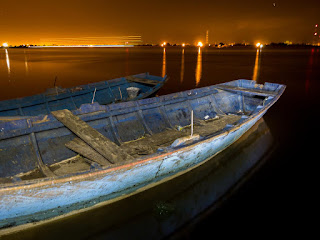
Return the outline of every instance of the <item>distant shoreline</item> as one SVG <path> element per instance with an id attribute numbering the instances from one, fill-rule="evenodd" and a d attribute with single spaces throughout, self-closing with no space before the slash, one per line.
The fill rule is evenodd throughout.
<path id="1" fill-rule="evenodd" d="M 186 46 L 179 45 L 173 44 L 175 45 L 170 45 L 162 46 L 158 44 L 153 45 L 151 44 L 144 44 L 140 45 L 68 45 L 54 46 L 56 45 L 50 46 L 28 45 L 13 46 L 9 46 L 5 47 L 1 46 L 0 47 L 5 49 L 10 48 L 31 48 L 35 49 L 44 48 L 125 48 L 139 47 L 162 48 L 194 48 L 194 47 L 198 48 L 198 46 L 192 45 L 184 45 Z M 293 49 L 314 48 L 320 48 L 320 46 L 318 45 L 304 44 L 287 44 L 277 43 L 275 44 L 267 44 L 263 46 L 263 49 Z M 258 48 L 254 45 L 226 45 L 220 46 L 215 45 L 212 45 L 208 46 L 204 46 L 200 48 L 207 49 L 205 48 L 214 49 L 243 49 Z"/>

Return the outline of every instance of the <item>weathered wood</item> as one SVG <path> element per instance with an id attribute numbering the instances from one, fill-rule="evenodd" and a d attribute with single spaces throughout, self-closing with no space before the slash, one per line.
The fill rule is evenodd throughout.
<path id="1" fill-rule="evenodd" d="M 73 151 L 101 165 L 108 165 L 111 163 L 100 154 L 82 140 L 80 138 L 76 138 L 64 145 Z"/>
<path id="2" fill-rule="evenodd" d="M 53 116 L 59 120 L 62 123 L 70 130 L 74 133 L 91 147 L 112 163 L 115 163 L 127 160 L 134 159 L 125 152 L 114 143 L 83 121 L 78 117 L 74 115 L 68 110 L 64 109 L 65 110 L 60 110 L 52 112 Z"/>
<path id="3" fill-rule="evenodd" d="M 132 82 L 136 82 L 152 85 L 156 85 L 160 83 L 159 81 L 148 79 L 139 78 L 131 76 L 126 77 L 127 80 Z"/>
<path id="4" fill-rule="evenodd" d="M 34 133 L 31 133 L 30 135 L 30 139 L 34 150 L 37 157 L 38 166 L 40 170 L 45 176 L 50 177 L 55 177 L 56 175 L 52 172 L 48 166 L 44 164 L 41 156 L 37 142 L 36 137 Z"/>
<path id="5" fill-rule="evenodd" d="M 238 87 L 226 85 L 218 85 L 217 88 L 223 90 L 231 91 L 235 92 L 239 92 L 244 93 L 257 95 L 262 96 L 274 96 L 278 93 L 277 92 L 269 91 L 261 89 L 253 89 Z"/>

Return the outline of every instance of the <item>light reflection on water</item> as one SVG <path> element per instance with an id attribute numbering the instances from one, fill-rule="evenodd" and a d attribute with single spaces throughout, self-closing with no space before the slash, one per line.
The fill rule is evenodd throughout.
<path id="1" fill-rule="evenodd" d="M 259 77 L 260 69 L 261 53 L 262 49 L 261 48 L 257 48 L 256 53 L 255 63 L 253 73 L 252 80 L 258 81 Z"/>
<path id="2" fill-rule="evenodd" d="M 315 54 L 313 53 L 315 53 L 315 49 L 313 47 L 311 50 L 310 56 L 308 62 L 306 74 L 305 86 L 305 90 L 306 94 L 308 94 L 310 86 L 310 79 L 313 69 L 314 58 Z"/>
<path id="3" fill-rule="evenodd" d="M 163 48 L 163 54 L 162 69 L 162 76 L 163 78 L 166 74 L 166 48 Z"/>
<path id="4" fill-rule="evenodd" d="M 168 75 L 170 79 L 159 92 L 160 95 L 216 84 L 241 78 L 257 80 L 261 83 L 268 81 L 288 84 L 283 80 L 290 79 L 304 79 L 302 87 L 306 89 L 315 89 L 310 84 L 316 84 L 315 78 L 319 55 L 317 51 L 310 55 L 310 50 L 286 51 L 265 49 L 261 50 L 253 49 L 221 49 L 186 47 L 182 48 L 176 47 L 159 48 L 155 47 L 137 47 L 135 48 L 107 49 L 18 49 L 0 49 L 0 100 L 9 99 L 42 93 L 53 86 L 54 78 L 58 77 L 57 86 L 64 87 L 69 87 L 101 81 L 144 72 L 160 76 Z M 303 67 L 309 62 L 309 68 Z"/>
<path id="5" fill-rule="evenodd" d="M 200 83 L 200 82 L 202 75 L 202 54 L 201 47 L 198 48 L 197 61 L 196 69 L 195 73 L 196 85 L 197 87 Z"/>
<path id="6" fill-rule="evenodd" d="M 9 50 L 5 49 L 6 61 L 7 66 L 8 76 L 10 76 L 11 69 L 10 66 L 10 61 L 8 51 Z"/>
<path id="7" fill-rule="evenodd" d="M 24 56 L 25 70 L 27 76 L 29 72 L 28 60 L 28 57 L 26 53 L 26 51 L 24 51 Z"/>
<path id="8" fill-rule="evenodd" d="M 185 66 L 184 61 L 184 53 L 185 49 L 183 47 L 182 51 L 181 64 L 180 80 L 180 84 L 181 83 L 183 82 L 184 74 L 184 64 Z"/>
<path id="9" fill-rule="evenodd" d="M 42 93 L 53 86 L 54 79 L 58 78 L 57 86 L 64 87 L 70 87 L 145 72 L 149 72 L 150 74 L 163 76 L 167 75 L 171 78 L 160 91 L 159 95 L 210 85 L 222 82 L 234 80 L 238 76 L 231 76 L 230 73 L 239 73 L 241 78 L 251 78 L 252 68 L 248 67 L 243 73 L 237 70 L 239 61 L 230 64 L 232 71 L 223 69 L 227 66 L 225 62 L 233 56 L 228 52 L 221 54 L 220 50 L 196 48 L 191 47 L 179 48 L 165 47 L 167 48 L 140 48 L 109 49 L 3 49 L 0 55 L 0 100 L 16 98 Z M 252 54 L 250 57 L 241 60 L 245 62 L 252 59 Z M 206 57 L 205 65 L 203 65 L 203 53 Z"/>

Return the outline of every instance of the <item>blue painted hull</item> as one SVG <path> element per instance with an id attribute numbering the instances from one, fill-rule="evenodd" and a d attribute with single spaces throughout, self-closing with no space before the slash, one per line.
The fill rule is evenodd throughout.
<path id="1" fill-rule="evenodd" d="M 75 136 L 52 116 L 38 117 L 0 124 L 0 145 L 2 157 L 6 158 L 3 165 L 5 170 L 1 173 L 2 179 L 13 181 L 0 186 L 0 227 L 7 227 L 47 219 L 69 213 L 75 210 L 84 209 L 94 206 L 99 202 L 112 201 L 118 197 L 132 193 L 140 188 L 154 184 L 190 170 L 202 164 L 234 142 L 256 123 L 277 100 L 284 91 L 285 86 L 276 84 L 257 85 L 254 81 L 238 80 L 229 83 L 128 103 L 113 104 L 108 106 L 92 105 L 84 106 L 74 113 L 120 146 L 140 141 L 144 138 L 164 132 L 167 128 L 176 129 L 176 126 L 186 128 L 190 123 L 190 108 L 194 111 L 195 118 L 202 121 L 213 121 L 204 126 L 209 132 L 203 132 L 203 127 L 199 128 L 200 134 L 199 138 L 176 147 L 170 143 L 160 147 L 153 153 L 137 157 L 132 161 L 122 163 L 50 178 L 46 177 L 28 180 L 20 179 L 21 173 L 30 171 L 30 165 L 38 165 L 31 161 L 36 157 L 48 166 L 72 157 L 76 154 L 65 148 L 64 143 Z M 215 129 L 215 118 L 221 118 L 220 127 Z M 16 146 L 12 146 L 13 141 L 20 143 L 20 153 Z M 29 155 L 23 155 L 21 148 L 27 149 Z M 23 161 L 29 163 L 19 169 L 17 165 L 23 165 Z M 35 153 L 30 152 L 36 145 L 37 149 Z M 15 155 L 8 157 L 8 153 L 15 153 Z M 31 135 L 36 142 L 32 142 Z M 47 153 L 51 158 L 47 158 Z"/>
<path id="2" fill-rule="evenodd" d="M 34 116 L 44 114 L 50 114 L 50 112 L 62 109 L 74 110 L 80 108 L 82 104 L 87 104 L 93 101 L 103 105 L 118 102 L 132 101 L 142 99 L 153 95 L 162 87 L 166 80 L 166 78 L 150 75 L 146 73 L 141 74 L 133 75 L 135 77 L 155 81 L 155 84 L 151 85 L 138 82 L 128 81 L 126 77 L 119 78 L 80 86 L 73 87 L 68 89 L 63 89 L 57 88 L 51 89 L 45 93 L 21 98 L 2 101 L 0 101 L 0 120 L 8 120 L 16 118 L 18 116 Z M 139 88 L 139 92 L 137 96 L 130 98 L 127 89 L 131 87 Z"/>

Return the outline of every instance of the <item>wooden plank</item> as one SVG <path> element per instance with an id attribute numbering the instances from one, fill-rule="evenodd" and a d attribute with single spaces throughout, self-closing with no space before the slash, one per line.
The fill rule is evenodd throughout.
<path id="1" fill-rule="evenodd" d="M 276 92 L 263 90 L 261 89 L 251 89 L 247 88 L 237 87 L 226 85 L 217 85 L 216 88 L 223 90 L 228 90 L 236 92 L 246 93 L 249 94 L 253 94 L 263 96 L 274 96 L 278 93 Z"/>
<path id="2" fill-rule="evenodd" d="M 139 78 L 131 76 L 127 76 L 126 79 L 129 81 L 141 83 L 152 85 L 156 85 L 160 83 L 160 81 L 148 79 Z"/>
<path id="3" fill-rule="evenodd" d="M 112 163 L 121 162 L 127 160 L 133 160 L 133 158 L 125 152 L 119 147 L 114 143 L 104 136 L 99 132 L 80 119 L 80 118 L 74 115 L 68 110 L 64 109 L 65 110 L 60 110 L 52 112 L 53 116 L 56 118 L 62 123 L 70 130 L 74 133 L 91 147 Z"/>
<path id="4" fill-rule="evenodd" d="M 48 166 L 44 164 L 38 147 L 37 140 L 35 135 L 36 134 L 32 132 L 30 135 L 30 139 L 33 146 L 33 148 L 37 157 L 38 166 L 40 170 L 45 176 L 50 177 L 54 177 L 57 175 L 53 173 Z"/>
<path id="5" fill-rule="evenodd" d="M 106 165 L 110 165 L 110 162 L 101 155 L 87 144 L 82 140 L 80 138 L 76 138 L 64 145 L 73 151 L 99 164 L 104 166 Z"/>

